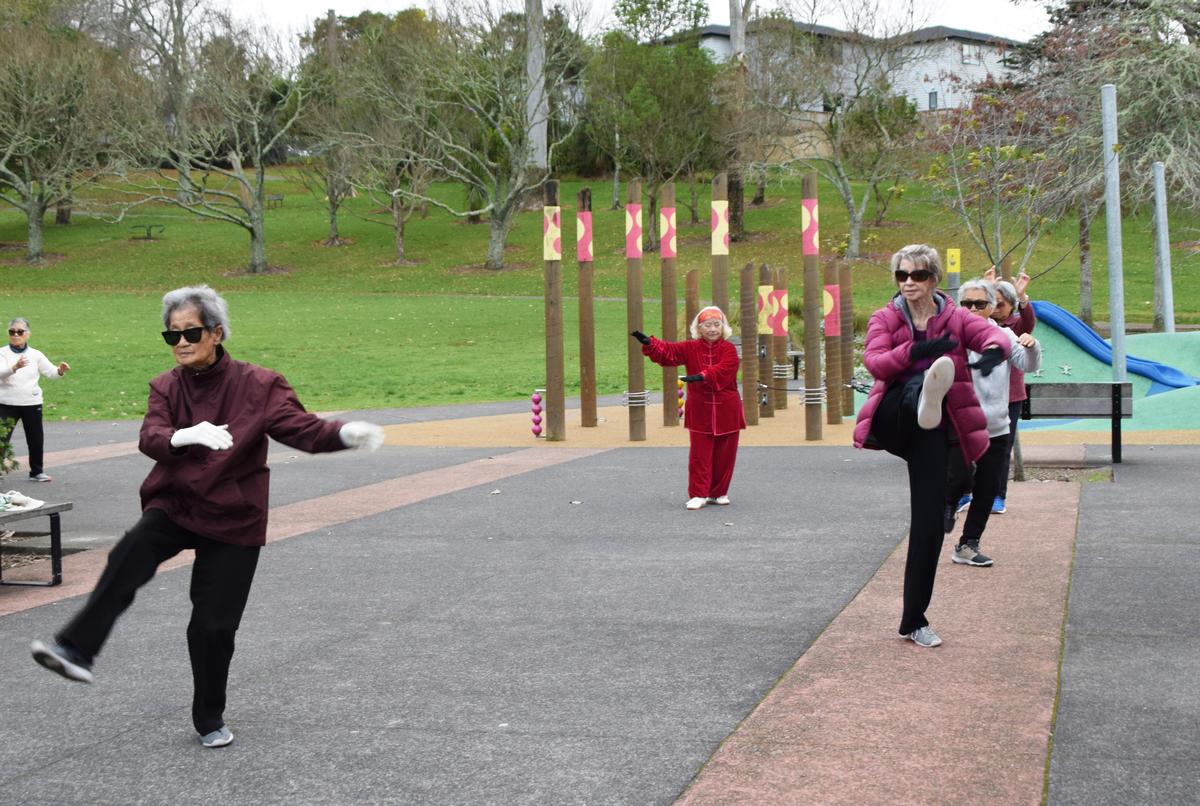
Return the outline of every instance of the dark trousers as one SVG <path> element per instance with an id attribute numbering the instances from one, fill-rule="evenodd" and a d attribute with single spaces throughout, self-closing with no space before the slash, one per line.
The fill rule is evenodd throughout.
<path id="1" fill-rule="evenodd" d="M 1007 438 L 1007 445 L 1004 455 L 1000 476 L 997 496 L 1001 498 L 1007 498 L 1007 489 L 1010 472 L 1012 454 L 1017 435 L 1017 430 L 1022 407 L 1022 401 L 1009 403 L 1009 419 L 1010 429 Z"/>
<path id="2" fill-rule="evenodd" d="M 1000 481 L 1011 444 L 1006 434 L 990 439 L 988 449 L 975 463 L 973 473 L 960 452 L 952 452 L 949 459 L 948 482 L 944 505 L 953 506 L 967 492 L 971 492 L 972 498 L 966 517 L 962 534 L 962 542 L 977 546 L 987 525 L 991 513 L 993 501 L 998 492 Z"/>
<path id="3" fill-rule="evenodd" d="M 31 477 L 43 473 L 44 449 L 43 415 L 42 405 L 26 406 L 19 406 L 0 404 L 0 420 L 9 419 L 16 421 L 12 428 L 8 430 L 4 441 L 10 442 L 17 421 L 22 424 L 28 449 L 29 473 Z"/>
<path id="4" fill-rule="evenodd" d="M 740 432 L 736 431 L 728 434 L 718 435 L 690 431 L 689 474 L 688 492 L 689 497 L 716 498 L 727 494 L 735 465 Z"/>
<path id="5" fill-rule="evenodd" d="M 905 564 L 902 617 L 898 633 L 907 634 L 928 624 L 925 613 L 931 600 L 937 566 L 944 538 L 943 513 L 948 457 L 951 452 L 947 428 L 923 430 L 916 423 L 916 406 L 923 377 L 917 376 L 906 383 L 893 385 L 885 394 L 872 420 L 871 433 L 884 449 L 906 460 L 910 487 L 910 522 L 908 551 Z"/>
<path id="6" fill-rule="evenodd" d="M 228 673 L 234 649 L 234 639 L 244 610 L 256 568 L 260 547 L 235 546 L 205 538 L 175 524 L 161 510 L 151 509 L 122 538 L 109 555 L 105 569 L 83 609 L 55 636 L 60 643 L 78 652 L 90 662 L 99 653 L 120 614 L 133 602 L 137 590 L 153 577 L 158 566 L 184 549 L 196 550 L 189 592 L 193 607 L 187 633 L 194 685 L 192 715 L 195 728 L 202 735 L 222 727 Z"/>

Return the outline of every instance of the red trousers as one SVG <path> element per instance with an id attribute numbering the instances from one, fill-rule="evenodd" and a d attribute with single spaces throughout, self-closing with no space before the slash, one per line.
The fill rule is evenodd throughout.
<path id="1" fill-rule="evenodd" d="M 740 431 L 736 431 L 718 436 L 712 434 L 690 431 L 689 477 L 688 492 L 690 498 L 714 498 L 727 495 L 735 464 Z"/>

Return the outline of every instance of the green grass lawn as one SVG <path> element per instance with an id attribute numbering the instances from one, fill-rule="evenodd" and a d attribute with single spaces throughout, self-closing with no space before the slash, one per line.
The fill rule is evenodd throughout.
<path id="1" fill-rule="evenodd" d="M 319 244 L 329 229 L 322 204 L 279 171 L 268 190 L 285 194 L 285 206 L 268 211 L 268 258 L 277 273 L 247 276 L 248 237 L 236 226 L 197 219 L 170 207 L 144 208 L 118 225 L 78 216 L 70 227 L 46 226 L 47 265 L 32 268 L 23 264 L 24 219 L 12 211 L 0 212 L 0 270 L 5 286 L 0 317 L 25 316 L 32 322 L 33 344 L 55 360 L 68 360 L 74 369 L 64 382 L 45 382 L 48 418 L 74 419 L 139 417 L 144 410 L 147 379 L 173 365 L 170 352 L 160 339 L 159 297 L 172 287 L 204 282 L 224 293 L 230 302 L 233 334 L 227 345 L 233 356 L 273 367 L 286 374 L 311 409 L 425 405 L 524 398 L 544 381 L 540 213 L 522 214 L 511 237 L 506 270 L 482 270 L 488 226 L 466 224 L 436 210 L 408 227 L 408 256 L 415 265 L 393 266 L 391 229 L 364 221 L 372 205 L 357 198 L 342 218 L 342 235 L 354 243 L 333 249 Z M 867 230 L 869 257 L 854 266 L 856 312 L 860 322 L 892 294 L 886 256 L 901 244 L 920 242 L 963 249 L 964 279 L 978 274 L 987 264 L 952 218 L 923 198 L 917 186 L 895 208 L 887 227 Z M 595 279 L 599 392 L 618 393 L 625 388 L 625 271 L 622 211 L 596 210 Z M 733 298 L 738 268 L 750 261 L 788 267 L 793 308 L 802 300 L 799 237 L 799 183 L 773 184 L 764 209 L 747 209 L 748 240 L 734 245 L 730 261 Z M 1148 210 L 1124 222 L 1126 310 L 1129 322 L 1150 321 L 1153 253 Z M 688 210 L 680 206 L 680 273 L 700 268 L 702 298 L 710 299 L 706 184 L 701 186 L 700 225 L 687 225 Z M 1173 254 L 1177 322 L 1200 322 L 1200 293 L 1195 282 L 1200 253 L 1178 248 Z M 1073 253 L 1031 289 L 1034 296 L 1078 309 L 1078 259 Z M 573 256 L 573 201 L 583 182 L 563 182 L 564 208 L 564 294 L 575 295 L 578 271 Z M 1078 230 L 1067 221 L 1043 238 L 1030 267 L 1035 274 L 1069 252 Z M 578 392 L 577 304 L 570 299 L 564 304 L 568 394 Z M 1093 227 L 1096 317 L 1107 317 L 1103 219 Z M 825 244 L 842 240 L 846 218 L 834 195 L 822 187 L 821 230 Z M 1171 221 L 1175 242 L 1200 239 L 1200 218 L 1181 215 Z M 661 289 L 658 257 L 646 255 L 644 296 L 656 300 Z M 133 240 L 132 224 L 164 224 L 161 239 Z M 658 304 L 646 303 L 647 331 L 659 332 Z M 611 195 L 609 183 L 590 183 L 597 206 Z M 462 191 L 443 187 L 447 199 Z"/>

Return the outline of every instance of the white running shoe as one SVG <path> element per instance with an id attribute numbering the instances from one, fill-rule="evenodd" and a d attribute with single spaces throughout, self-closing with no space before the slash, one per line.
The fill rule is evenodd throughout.
<path id="1" fill-rule="evenodd" d="M 691 510 L 697 510 L 703 508 L 707 503 L 707 498 L 695 497 L 688 500 L 686 504 L 686 509 Z"/>
<path id="2" fill-rule="evenodd" d="M 710 497 L 706 499 L 707 503 L 721 506 L 730 505 L 730 500 L 727 495 L 723 495 L 718 497 Z"/>
<path id="3" fill-rule="evenodd" d="M 922 429 L 931 430 L 941 424 L 943 400 L 954 382 L 955 369 L 952 359 L 947 356 L 942 356 L 935 360 L 925 374 L 919 398 L 917 410 L 917 423 Z"/>

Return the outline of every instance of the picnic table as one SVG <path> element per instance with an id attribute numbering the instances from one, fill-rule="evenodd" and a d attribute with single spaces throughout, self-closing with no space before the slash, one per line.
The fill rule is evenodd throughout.
<path id="1" fill-rule="evenodd" d="M 48 516 L 50 520 L 51 558 L 51 579 L 47 581 L 23 580 L 4 581 L 2 577 L 2 569 L 0 569 L 0 585 L 25 586 L 54 586 L 62 583 L 62 550 L 60 517 L 61 513 L 73 509 L 73 502 L 53 503 L 47 502 L 38 507 L 28 509 L 0 510 L 0 529 L 6 528 L 8 524 L 36 517 Z"/>

